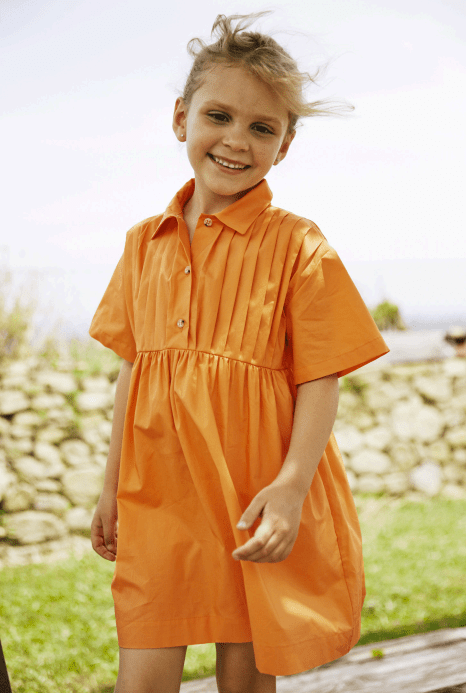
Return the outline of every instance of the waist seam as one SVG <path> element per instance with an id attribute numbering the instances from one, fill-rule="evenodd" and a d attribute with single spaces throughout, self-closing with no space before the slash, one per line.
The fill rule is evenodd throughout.
<path id="1" fill-rule="evenodd" d="M 254 367 L 269 370 L 274 372 L 289 371 L 293 370 L 289 367 L 279 368 L 273 368 L 266 366 L 251 363 L 243 360 L 230 357 L 212 352 L 207 352 L 202 350 L 196 349 L 189 349 L 170 347 L 162 349 L 146 350 L 141 350 L 137 351 L 137 354 L 144 354 L 159 353 L 167 351 L 188 352 L 206 354 L 210 356 L 216 356 L 216 357 L 240 363 Z"/>

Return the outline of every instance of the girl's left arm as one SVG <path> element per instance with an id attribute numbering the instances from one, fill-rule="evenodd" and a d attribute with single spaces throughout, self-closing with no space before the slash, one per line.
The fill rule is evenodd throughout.
<path id="1" fill-rule="evenodd" d="M 294 487 L 298 495 L 302 495 L 302 502 L 309 491 L 316 470 L 327 445 L 336 417 L 339 399 L 339 388 L 337 373 L 322 378 L 297 385 L 297 396 L 290 444 L 287 455 L 280 471 L 275 481 L 287 483 Z"/>
<path id="2" fill-rule="evenodd" d="M 259 562 L 277 562 L 285 559 L 290 553 L 297 538 L 303 504 L 330 436 L 338 409 L 339 390 L 337 373 L 325 377 L 298 385 L 291 438 L 288 452 L 279 473 L 272 483 L 261 490 L 253 499 L 237 525 L 239 529 L 246 529 L 254 523 L 258 516 L 262 515 L 261 523 L 252 538 L 232 553 L 235 559 Z M 244 526 L 240 526 L 242 519 Z"/>

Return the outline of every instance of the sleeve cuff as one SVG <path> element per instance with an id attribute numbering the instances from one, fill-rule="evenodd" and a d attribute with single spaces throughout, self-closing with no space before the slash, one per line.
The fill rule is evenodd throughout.
<path id="1" fill-rule="evenodd" d="M 120 357 L 132 363 L 135 361 L 137 353 L 136 349 L 134 347 L 116 340 L 111 336 L 102 332 L 93 332 L 89 329 L 89 333 L 92 338 L 99 342 L 104 346 L 110 349 Z"/>
<path id="2" fill-rule="evenodd" d="M 330 375 L 337 372 L 338 377 L 344 376 L 368 363 L 377 359 L 390 351 L 381 335 L 377 338 L 349 352 L 334 357 L 328 360 L 312 365 L 299 367 L 294 369 L 294 380 L 296 385 Z"/>

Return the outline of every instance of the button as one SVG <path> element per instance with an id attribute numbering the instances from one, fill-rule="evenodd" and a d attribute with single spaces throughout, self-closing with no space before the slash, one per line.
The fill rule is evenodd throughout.
<path id="1" fill-rule="evenodd" d="M 177 326 L 181 328 L 184 326 L 185 322 L 183 319 L 179 319 L 177 322 Z"/>
<path id="2" fill-rule="evenodd" d="M 213 223 L 211 218 L 206 218 L 204 221 L 204 225 L 209 227 L 212 226 L 212 222 Z"/>
<path id="3" fill-rule="evenodd" d="M 190 272 L 191 271 L 189 266 L 186 266 L 184 270 L 185 274 L 189 274 Z"/>

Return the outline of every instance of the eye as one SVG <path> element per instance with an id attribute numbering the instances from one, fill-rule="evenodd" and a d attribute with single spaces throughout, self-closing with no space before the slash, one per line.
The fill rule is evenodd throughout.
<path id="1" fill-rule="evenodd" d="M 228 122 L 229 118 L 227 114 L 221 112 L 217 112 L 215 111 L 213 112 L 209 112 L 208 115 L 210 118 L 216 122 L 221 123 Z"/>
<path id="2" fill-rule="evenodd" d="M 254 123 L 251 127 L 253 128 L 252 129 L 261 134 L 274 134 L 272 130 L 267 126 L 261 123 Z"/>

